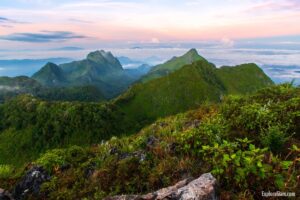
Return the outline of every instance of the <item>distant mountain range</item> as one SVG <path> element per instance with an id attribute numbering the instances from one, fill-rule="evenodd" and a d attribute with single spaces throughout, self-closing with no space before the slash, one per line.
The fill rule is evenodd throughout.
<path id="1" fill-rule="evenodd" d="M 103 93 L 106 98 L 111 98 L 116 96 L 127 89 L 129 85 L 139 78 L 139 77 L 147 72 L 144 65 L 139 69 L 131 70 L 125 70 L 122 66 L 118 59 L 113 56 L 110 52 L 106 52 L 102 50 L 89 53 L 85 59 L 80 61 L 75 61 L 68 63 L 57 65 L 53 63 L 48 63 L 31 77 L 36 80 L 45 86 L 50 87 L 59 87 L 80 86 L 91 85 L 95 86 Z"/>
<path id="2" fill-rule="evenodd" d="M 163 62 L 161 58 L 154 56 L 148 57 L 141 60 L 137 60 L 133 59 L 123 56 L 119 57 L 117 57 L 120 62 L 125 69 L 132 68 L 137 68 L 142 65 L 145 64 L 147 64 L 151 66 L 157 65 Z"/>
<path id="3" fill-rule="evenodd" d="M 140 63 L 140 66 L 128 69 L 124 69 L 118 59 L 114 57 L 111 53 L 102 50 L 93 52 L 87 55 L 86 59 L 79 61 L 74 61 L 59 65 L 49 62 L 41 68 L 30 78 L 25 76 L 21 76 L 13 78 L 5 77 L 0 78 L 0 101 L 6 98 L 25 93 L 29 93 L 39 97 L 42 97 L 48 100 L 83 100 L 82 96 L 78 99 L 77 99 L 80 89 L 84 89 L 84 93 L 88 96 L 85 100 L 103 100 L 104 98 L 109 99 L 119 94 L 128 88 L 128 86 L 145 74 L 152 68 L 148 65 Z M 16 64 L 25 63 L 34 63 L 38 60 L 16 60 L 14 61 L 7 61 L 6 63 Z M 91 91 L 95 93 L 95 98 L 91 98 Z M 127 58 L 127 62 L 134 62 L 128 58 Z M 72 95 L 69 99 L 65 94 Z M 46 60 L 39 60 L 40 64 Z M 65 59 L 58 60 L 60 62 Z"/>
<path id="4" fill-rule="evenodd" d="M 144 64 L 145 64 L 145 62 L 136 60 L 134 60 L 130 58 L 123 56 L 119 57 L 116 58 L 120 61 L 120 62 L 122 65 L 124 69 L 128 69 L 129 67 L 129 69 L 136 68 Z"/>
<path id="5" fill-rule="evenodd" d="M 0 67 L 3 71 L 2 72 L 4 74 L 7 76 L 15 76 L 20 74 L 28 76 L 30 76 L 48 62 L 51 62 L 59 64 L 69 62 L 73 61 L 72 60 L 71 58 L 47 58 L 43 59 L 18 59 L 4 60 L 0 60 Z M 1 74 L 1 72 L 0 71 L 0 76 Z"/>
<path id="6" fill-rule="evenodd" d="M 89 53 L 85 59 L 57 65 L 53 63 L 49 62 L 32 76 L 32 78 L 24 77 L 19 77 L 13 78 L 3 77 L 0 83 L 0 94 L 6 97 L 13 96 L 13 94 L 28 93 L 47 99 L 66 100 L 75 99 L 83 88 L 89 99 L 96 100 L 111 99 L 125 92 L 116 100 L 117 104 L 123 104 L 125 98 L 128 105 L 122 107 L 128 110 L 136 109 L 141 113 L 144 109 L 151 117 L 176 113 L 199 104 L 207 100 L 212 101 L 218 101 L 223 95 L 230 94 L 239 94 L 249 93 L 273 83 L 256 64 L 246 64 L 234 67 L 223 67 L 218 69 L 199 54 L 194 48 L 183 55 L 178 57 L 174 57 L 166 62 L 153 67 L 138 61 L 134 61 L 125 57 L 117 58 L 113 56 L 111 52 L 106 52 L 102 50 Z M 138 67 L 123 69 L 120 59 L 123 64 L 129 63 L 142 64 Z M 97 98 L 91 98 L 91 92 L 94 92 Z M 64 92 L 73 96 L 68 99 Z M 185 103 L 181 103 L 184 99 Z M 54 95 L 58 93 L 61 95 Z"/>

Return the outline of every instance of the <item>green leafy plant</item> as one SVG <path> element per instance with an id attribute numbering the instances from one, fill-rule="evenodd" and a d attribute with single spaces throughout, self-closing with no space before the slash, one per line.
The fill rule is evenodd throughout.
<path id="1" fill-rule="evenodd" d="M 270 166 L 264 162 L 264 157 L 267 150 L 266 148 L 264 149 L 256 148 L 255 145 L 251 144 L 251 141 L 246 138 L 244 139 L 239 139 L 235 142 L 231 142 L 224 140 L 219 146 L 218 142 L 211 146 L 202 146 L 201 152 L 204 159 L 207 163 L 209 163 L 212 169 L 212 173 L 225 183 L 228 186 L 233 184 L 237 187 L 244 189 L 248 187 L 251 182 L 259 181 L 266 178 L 271 170 Z"/>
<path id="2" fill-rule="evenodd" d="M 215 142 L 220 143 L 222 138 L 228 133 L 228 125 L 226 125 L 226 121 L 221 115 L 213 113 L 206 118 L 200 123 L 199 122 L 199 127 L 196 127 L 176 135 L 178 141 L 181 145 L 184 152 L 194 154 L 198 154 L 200 149 L 202 145 L 207 144 L 211 144 Z"/>

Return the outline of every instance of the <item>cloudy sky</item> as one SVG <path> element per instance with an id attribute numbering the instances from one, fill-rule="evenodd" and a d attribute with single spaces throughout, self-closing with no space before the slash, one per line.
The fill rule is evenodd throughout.
<path id="1" fill-rule="evenodd" d="M 83 58 L 89 51 L 99 49 L 111 50 L 118 56 L 128 56 L 139 59 L 154 56 L 158 57 L 162 60 L 184 53 L 188 49 L 194 47 L 198 49 L 200 53 L 218 65 L 238 64 L 245 62 L 255 62 L 263 66 L 293 66 L 293 72 L 285 70 L 287 77 L 300 79 L 300 24 L 300 0 L 181 0 L 33 0 L 0 0 L 0 60 L 9 59 L 63 57 L 75 59 Z M 1 65 L 0 70 L 0 75 L 15 75 L 20 72 L 19 68 L 10 68 L 11 74 L 7 71 L 8 67 Z M 283 76 L 281 71 L 276 68 L 277 76 Z M 28 75 L 34 71 L 26 69 Z"/>
<path id="2" fill-rule="evenodd" d="M 300 0 L 209 0 L 91 0 L 0 0 L 0 37 L 1 47 L 12 48 L 19 48 L 21 44 L 25 46 L 42 46 L 46 43 L 51 46 L 72 45 L 78 45 L 91 46 L 96 43 L 115 43 L 126 42 L 157 43 L 175 41 L 185 41 L 218 40 L 227 45 L 232 45 L 234 40 L 254 38 L 261 38 L 278 36 L 293 37 L 300 34 Z"/>

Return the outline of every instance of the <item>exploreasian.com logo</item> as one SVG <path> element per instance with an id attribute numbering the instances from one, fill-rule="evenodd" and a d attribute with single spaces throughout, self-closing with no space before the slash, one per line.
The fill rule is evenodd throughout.
<path id="1" fill-rule="evenodd" d="M 262 197 L 296 197 L 296 193 L 294 192 L 279 192 L 281 191 L 273 192 L 266 192 L 262 191 Z"/>

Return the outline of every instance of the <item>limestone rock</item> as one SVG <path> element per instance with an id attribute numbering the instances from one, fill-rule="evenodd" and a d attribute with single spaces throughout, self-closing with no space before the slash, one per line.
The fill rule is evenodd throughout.
<path id="1" fill-rule="evenodd" d="M 144 195 L 126 195 L 111 197 L 106 198 L 106 200 L 168 200 L 217 200 L 216 188 L 217 186 L 216 179 L 209 173 L 200 176 L 199 178 L 192 181 L 188 179 L 179 182 L 173 186 L 161 189 L 155 192 Z"/>
<path id="2" fill-rule="evenodd" d="M 25 199 L 28 194 L 38 195 L 40 192 L 40 186 L 45 182 L 50 180 L 50 176 L 48 174 L 46 170 L 41 167 L 35 166 L 27 172 L 25 176 L 22 179 L 16 186 L 14 190 L 13 197 L 17 200 Z"/>
<path id="3" fill-rule="evenodd" d="M 0 188 L 0 200 L 13 200 L 12 196 L 9 192 L 5 190 Z"/>

